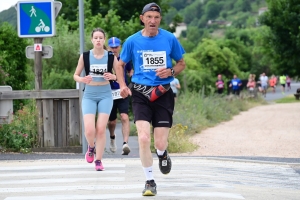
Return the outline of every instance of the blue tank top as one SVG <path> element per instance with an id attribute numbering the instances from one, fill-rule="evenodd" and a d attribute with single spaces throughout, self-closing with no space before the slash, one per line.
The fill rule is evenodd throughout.
<path id="1" fill-rule="evenodd" d="M 103 73 L 108 72 L 107 61 L 108 63 L 108 53 L 105 49 L 104 54 L 104 56 L 100 59 L 95 58 L 92 50 L 90 50 L 90 54 L 89 58 L 90 62 L 90 72 L 89 74 L 93 77 L 92 81 L 97 82 L 102 82 L 107 81 L 102 77 Z M 94 72 L 96 73 L 93 73 Z"/>

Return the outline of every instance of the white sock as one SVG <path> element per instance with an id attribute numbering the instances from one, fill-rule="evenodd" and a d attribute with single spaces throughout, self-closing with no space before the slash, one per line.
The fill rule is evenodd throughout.
<path id="1" fill-rule="evenodd" d="M 163 151 L 161 151 L 157 149 L 157 153 L 160 157 L 161 156 L 164 154 L 165 150 Z"/>
<path id="2" fill-rule="evenodd" d="M 147 180 L 154 180 L 152 166 L 148 167 L 145 167 L 147 168 L 143 167 L 144 173 L 146 177 Z"/>

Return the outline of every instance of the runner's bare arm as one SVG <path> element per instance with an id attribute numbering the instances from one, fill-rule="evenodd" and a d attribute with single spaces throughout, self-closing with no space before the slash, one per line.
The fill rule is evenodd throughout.
<path id="1" fill-rule="evenodd" d="M 120 59 L 116 64 L 115 66 L 114 64 L 114 69 L 116 73 L 117 79 L 120 86 L 120 95 L 124 98 L 125 98 L 129 95 L 131 95 L 131 91 L 130 90 L 127 86 L 124 79 L 124 68 L 126 63 L 124 62 Z"/>
<path id="2" fill-rule="evenodd" d="M 105 80 L 112 80 L 116 81 L 117 80 L 117 76 L 115 74 L 108 72 L 109 73 L 104 73 L 104 76 Z M 115 66 L 117 65 L 118 61 L 116 56 L 114 56 L 113 67 L 113 68 L 116 73 Z"/>
<path id="3" fill-rule="evenodd" d="M 179 74 L 185 69 L 186 65 L 184 60 L 183 58 L 177 61 L 175 66 L 173 68 L 175 72 L 175 75 L 173 76 L 177 76 Z M 170 72 L 171 74 L 171 70 L 169 70 Z"/>
<path id="4" fill-rule="evenodd" d="M 172 68 L 160 68 L 156 70 L 156 75 L 160 77 L 161 78 L 169 78 L 167 77 L 172 76 L 171 69 Z M 175 72 L 175 75 L 174 76 L 178 75 L 179 73 L 185 69 L 186 65 L 183 58 L 179 60 L 178 60 L 176 64 L 173 68 Z"/>
<path id="5" fill-rule="evenodd" d="M 84 68 L 84 66 L 83 55 L 81 55 L 78 61 L 78 65 L 77 66 L 74 74 L 73 77 L 76 82 L 80 82 L 88 84 L 92 81 L 92 77 L 90 75 L 82 77 L 80 76 L 82 71 Z"/>

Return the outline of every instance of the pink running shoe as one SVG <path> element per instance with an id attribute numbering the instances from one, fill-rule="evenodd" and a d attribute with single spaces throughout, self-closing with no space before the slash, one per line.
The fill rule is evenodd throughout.
<path id="1" fill-rule="evenodd" d="M 95 167 L 96 171 L 104 171 L 105 170 L 103 165 L 101 161 L 102 160 L 96 160 L 95 163 Z"/>
<path id="2" fill-rule="evenodd" d="M 88 163 L 92 163 L 94 160 L 94 151 L 95 147 L 91 148 L 88 144 L 88 149 L 85 155 L 85 158 Z"/>

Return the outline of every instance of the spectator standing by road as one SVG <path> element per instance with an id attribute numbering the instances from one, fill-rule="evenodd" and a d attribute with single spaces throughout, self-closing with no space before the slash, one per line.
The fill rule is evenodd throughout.
<path id="1" fill-rule="evenodd" d="M 264 74 L 266 73 L 262 73 L 262 75 L 260 77 L 260 81 L 262 89 L 262 93 L 266 98 L 266 95 L 268 87 L 268 77 Z"/>
<path id="2" fill-rule="evenodd" d="M 248 90 L 251 97 L 252 96 L 253 97 L 255 93 L 256 82 L 255 81 L 253 77 L 252 77 L 250 78 L 249 79 L 247 85 Z"/>
<path id="3" fill-rule="evenodd" d="M 218 94 L 222 94 L 224 89 L 224 82 L 222 78 L 222 76 L 220 73 L 217 78 L 217 80 L 215 84 L 216 85 Z"/>
<path id="4" fill-rule="evenodd" d="M 240 93 L 240 87 L 242 84 L 241 80 L 238 78 L 237 79 L 237 75 L 234 75 L 234 76 L 230 83 L 229 87 L 232 88 L 232 92 L 233 94 L 238 96 Z"/>
<path id="5" fill-rule="evenodd" d="M 172 91 L 173 91 L 174 99 L 176 102 L 178 94 L 178 90 L 181 88 L 180 83 L 178 79 L 174 77 L 174 80 L 170 83 Z"/>

